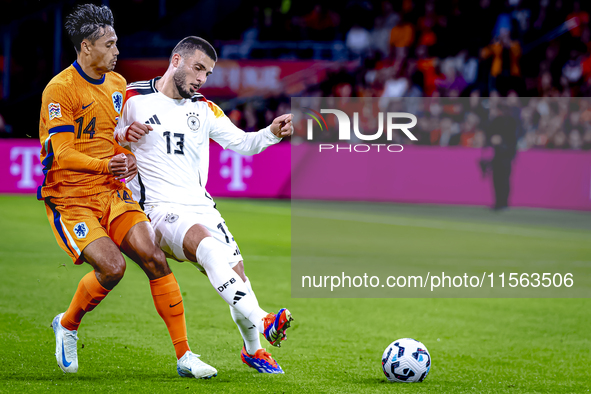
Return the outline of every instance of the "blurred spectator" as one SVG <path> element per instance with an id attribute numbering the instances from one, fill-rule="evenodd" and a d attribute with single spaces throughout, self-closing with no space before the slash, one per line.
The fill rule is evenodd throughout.
<path id="1" fill-rule="evenodd" d="M 369 55 L 370 51 L 371 39 L 370 33 L 364 28 L 357 24 L 354 24 L 347 34 L 345 42 L 347 47 L 351 54 L 353 59 L 364 58 Z"/>
<path id="2" fill-rule="evenodd" d="M 531 23 L 532 13 L 530 8 L 527 8 L 525 4 L 526 2 L 522 0 L 517 0 L 512 3 L 516 3 L 513 10 L 511 14 L 512 22 L 512 26 L 515 30 L 515 34 L 522 40 L 526 37 L 530 29 Z"/>
<path id="3" fill-rule="evenodd" d="M 443 16 L 437 15 L 435 11 L 435 2 L 432 0 L 428 0 L 425 4 L 425 14 L 419 18 L 417 22 L 418 34 L 417 45 L 423 45 L 427 47 L 433 47 L 437 42 L 437 37 L 441 34 L 441 30 L 446 27 L 446 18 Z"/>
<path id="4" fill-rule="evenodd" d="M 590 127 L 586 127 L 583 135 L 582 142 L 582 149 L 586 150 L 590 150 L 591 148 L 591 129 Z"/>
<path id="5" fill-rule="evenodd" d="M 385 81 L 384 88 L 382 95 L 383 98 L 398 97 L 404 97 L 406 94 L 410 86 L 409 80 L 407 76 L 407 66 L 406 68 L 407 61 L 399 60 L 394 63 L 394 65 L 390 68 L 392 75 Z"/>
<path id="6" fill-rule="evenodd" d="M 581 4 L 579 0 L 575 0 L 572 5 L 573 9 L 571 13 L 567 15 L 566 20 L 574 19 L 576 26 L 570 30 L 570 35 L 575 38 L 581 38 L 583 32 L 585 28 L 589 27 L 589 14 L 585 11 L 581 9 Z"/>
<path id="7" fill-rule="evenodd" d="M 452 120 L 450 117 L 445 117 L 441 119 L 439 127 L 431 132 L 430 141 L 431 139 L 431 145 L 448 146 L 453 137 L 459 133 L 459 125 Z"/>
<path id="8" fill-rule="evenodd" d="M 273 4 L 273 6 L 269 5 L 262 9 L 262 22 L 260 28 L 260 39 L 267 41 L 294 41 L 299 39 L 292 22 L 292 18 L 287 13 L 290 2 L 275 2 L 267 4 Z"/>
<path id="9" fill-rule="evenodd" d="M 335 40 L 337 37 L 338 28 L 340 23 L 340 18 L 338 14 L 321 4 L 316 4 L 311 12 L 304 16 L 301 21 L 301 23 L 305 29 L 301 38 L 318 41 L 328 41 Z"/>
<path id="10" fill-rule="evenodd" d="M 465 147 L 478 148 L 484 147 L 486 137 L 484 131 L 478 128 L 480 120 L 476 114 L 472 112 L 468 112 L 466 115 L 464 120 L 460 126 L 460 132 L 452 137 L 450 140 L 450 145 L 457 145 Z"/>
<path id="11" fill-rule="evenodd" d="M 503 3 L 501 12 L 497 14 L 495 25 L 493 31 L 493 37 L 500 36 L 503 31 L 507 31 L 507 32 L 511 33 L 512 29 L 512 5 L 510 0 L 504 0 Z"/>
<path id="12" fill-rule="evenodd" d="M 407 56 L 409 48 L 413 45 L 415 38 L 415 29 L 413 25 L 408 21 L 403 19 L 400 23 L 392 28 L 390 34 L 390 45 L 392 49 L 393 55 L 397 58 L 403 58 Z"/>
<path id="13" fill-rule="evenodd" d="M 256 131 L 261 128 L 257 125 L 259 124 L 257 115 L 256 110 L 253 103 L 250 101 L 245 104 L 243 113 L 244 121 L 243 130 L 247 132 Z"/>
<path id="14" fill-rule="evenodd" d="M 562 76 L 566 81 L 570 89 L 577 89 L 580 84 L 583 74 L 582 56 L 578 51 L 574 49 L 570 51 L 570 56 L 568 60 L 564 65 L 562 69 Z"/>
<path id="15" fill-rule="evenodd" d="M 441 64 L 440 68 L 444 78 L 436 80 L 435 83 L 439 90 L 441 96 L 458 97 L 463 90 L 468 86 L 462 75 L 458 73 L 455 62 L 453 58 L 446 58 Z"/>
<path id="16" fill-rule="evenodd" d="M 546 72 L 549 72 L 551 76 L 551 80 L 553 81 L 553 86 L 558 87 L 560 86 L 559 81 L 561 77 L 562 73 L 562 68 L 564 64 L 564 60 L 561 54 L 561 46 L 559 40 L 554 40 L 549 43 L 544 52 L 545 58 L 541 60 L 539 67 L 539 75 Z"/>
<path id="17" fill-rule="evenodd" d="M 241 111 L 237 109 L 234 109 L 229 112 L 228 117 L 232 122 L 232 123 L 238 127 L 242 128 L 242 120 L 243 116 Z"/>
<path id="18" fill-rule="evenodd" d="M 454 59 L 456 69 L 458 70 L 461 76 L 468 85 L 471 85 L 475 83 L 478 75 L 478 60 L 475 56 L 471 56 L 468 50 L 461 50 L 458 54 Z"/>
<path id="19" fill-rule="evenodd" d="M 387 0 L 383 0 L 381 3 L 381 16 L 384 20 L 384 27 L 390 30 L 395 26 L 399 24 L 401 19 L 400 14 L 396 13 L 394 10 L 391 2 Z"/>
<path id="20" fill-rule="evenodd" d="M 389 57 L 390 53 L 390 35 L 391 27 L 386 26 L 386 21 L 385 17 L 379 16 L 375 20 L 375 24 L 374 28 L 370 31 L 370 40 L 371 48 L 375 53 L 379 53 L 379 57 L 384 58 Z"/>
<path id="21" fill-rule="evenodd" d="M 551 149 L 565 149 L 568 147 L 567 142 L 567 137 L 563 130 L 560 130 L 554 134 L 551 138 L 549 143 L 548 143 L 547 147 Z"/>
<path id="22" fill-rule="evenodd" d="M 351 84 L 347 82 L 343 82 L 334 86 L 333 92 L 333 96 L 336 97 L 340 97 L 345 98 L 352 97 L 352 95 L 353 89 Z"/>
<path id="23" fill-rule="evenodd" d="M 534 23 L 533 22 L 533 27 L 538 30 L 542 30 L 545 27 L 546 23 L 547 16 L 549 3 L 549 0 L 541 0 L 540 3 L 537 15 L 537 17 Z"/>
<path id="24" fill-rule="evenodd" d="M 490 77 L 489 88 L 497 90 L 508 86 L 513 79 L 521 76 L 521 71 L 519 62 L 521 55 L 521 45 L 516 41 L 511 40 L 509 30 L 501 26 L 498 36 L 494 38 L 492 43 L 481 50 L 481 57 L 484 59 L 492 58 L 490 70 Z"/>
<path id="25" fill-rule="evenodd" d="M 568 142 L 569 148 L 574 150 L 578 150 L 582 149 L 583 145 L 583 141 L 581 133 L 579 129 L 572 129 L 569 133 L 568 138 Z"/>
<path id="26" fill-rule="evenodd" d="M 434 57 L 429 56 L 428 49 L 426 46 L 418 46 L 415 53 L 417 70 L 423 73 L 424 81 L 424 85 L 423 89 L 426 96 L 431 96 L 436 90 L 436 80 L 443 78 L 437 70 L 436 67 L 438 63 L 438 59 Z"/>
<path id="27" fill-rule="evenodd" d="M 560 96 L 560 91 L 556 87 L 553 81 L 552 76 L 550 72 L 544 72 L 539 76 L 538 81 L 538 96 L 543 97 L 556 97 Z"/>
<path id="28" fill-rule="evenodd" d="M 0 114 L 0 138 L 10 138 L 11 136 L 11 129 L 10 125 L 6 124 L 4 117 Z"/>

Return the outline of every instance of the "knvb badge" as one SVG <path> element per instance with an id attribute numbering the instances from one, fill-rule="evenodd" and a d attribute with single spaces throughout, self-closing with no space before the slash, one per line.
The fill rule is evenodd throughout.
<path id="1" fill-rule="evenodd" d="M 123 98 L 122 93 L 121 93 L 117 91 L 112 94 L 112 99 L 114 108 L 116 112 L 120 114 L 123 104 Z"/>
<path id="2" fill-rule="evenodd" d="M 353 112 L 353 120 L 352 124 L 348 114 L 342 110 L 336 109 L 320 109 L 320 112 L 314 110 L 303 106 L 303 114 L 308 116 L 312 119 L 307 119 L 307 131 L 306 138 L 309 142 L 314 140 L 314 120 L 322 132 L 328 131 L 328 125 L 325 118 L 322 114 L 332 114 L 336 116 L 338 127 L 338 137 L 339 141 L 352 141 L 351 129 L 353 129 L 355 140 L 366 141 L 375 141 L 382 137 L 384 133 L 384 127 L 386 130 L 386 141 L 393 141 L 393 132 L 398 129 L 405 134 L 411 141 L 418 141 L 409 129 L 417 125 L 417 120 L 416 116 L 410 113 L 402 112 L 390 112 L 386 113 L 384 122 L 384 112 L 379 112 L 377 118 L 378 130 L 373 134 L 363 134 L 360 130 L 359 112 Z M 372 150 L 381 151 L 386 151 L 395 153 L 403 151 L 403 146 L 399 144 L 350 144 L 347 146 L 340 146 L 336 144 L 321 143 L 319 146 L 319 152 L 330 150 L 338 151 L 359 152 L 368 152 Z M 398 123 L 398 119 L 406 119 L 411 121 L 404 123 Z"/>
<path id="3" fill-rule="evenodd" d="M 76 236 L 79 239 L 85 239 L 89 231 L 88 227 L 85 222 L 80 222 L 74 226 L 74 232 Z"/>

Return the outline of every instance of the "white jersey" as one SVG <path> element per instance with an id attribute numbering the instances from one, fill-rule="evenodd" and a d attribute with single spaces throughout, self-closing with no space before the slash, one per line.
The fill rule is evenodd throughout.
<path id="1" fill-rule="evenodd" d="M 126 102 L 121 117 L 115 130 L 115 139 L 122 145 L 129 148 L 137 158 L 138 174 L 128 185 L 133 193 L 133 197 L 142 206 L 163 203 L 171 203 L 192 206 L 206 206 L 213 207 L 215 204 L 205 188 L 207 182 L 209 163 L 209 138 L 219 143 L 224 149 L 228 148 L 244 155 L 251 155 L 261 152 L 269 146 L 279 142 L 281 138 L 275 136 L 268 127 L 254 133 L 246 133 L 234 125 L 218 106 L 199 94 L 189 99 L 172 99 L 157 90 L 155 84 L 159 77 L 148 81 L 136 82 L 128 85 Z M 148 124 L 154 128 L 138 142 L 126 142 L 125 137 L 127 129 L 135 121 Z"/>

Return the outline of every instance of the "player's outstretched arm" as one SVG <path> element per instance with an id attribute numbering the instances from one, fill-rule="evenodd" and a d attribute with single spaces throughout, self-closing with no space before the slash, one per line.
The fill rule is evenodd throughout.
<path id="1" fill-rule="evenodd" d="M 237 127 L 230 121 L 228 117 L 223 114 L 217 118 L 217 125 L 210 133 L 210 137 L 221 145 L 225 149 L 230 149 L 243 155 L 253 155 L 261 152 L 268 147 L 281 141 L 282 138 L 289 136 L 293 133 L 292 114 L 286 114 L 278 117 L 273 120 L 272 124 L 257 132 L 252 132 L 246 133 Z"/>
<path id="2" fill-rule="evenodd" d="M 284 114 L 274 119 L 270 127 L 272 133 L 276 136 L 280 138 L 291 136 L 294 132 L 292 120 L 293 120 L 293 114 Z"/>

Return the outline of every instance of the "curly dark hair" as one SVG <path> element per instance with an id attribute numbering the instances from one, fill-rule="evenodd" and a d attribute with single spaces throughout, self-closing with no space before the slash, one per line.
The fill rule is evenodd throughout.
<path id="1" fill-rule="evenodd" d="M 78 54 L 81 49 L 81 44 L 84 39 L 88 39 L 93 44 L 105 33 L 104 28 L 108 26 L 114 27 L 114 20 L 112 12 L 107 6 L 97 6 L 93 4 L 78 5 L 66 18 L 65 28 Z"/>
<path id="2" fill-rule="evenodd" d="M 210 43 L 204 39 L 199 37 L 193 36 L 188 36 L 180 41 L 175 47 L 172 52 L 171 57 L 176 53 L 180 54 L 182 58 L 183 57 L 192 55 L 194 51 L 198 49 L 203 52 L 208 56 L 215 62 L 218 60 L 216 51 Z"/>

